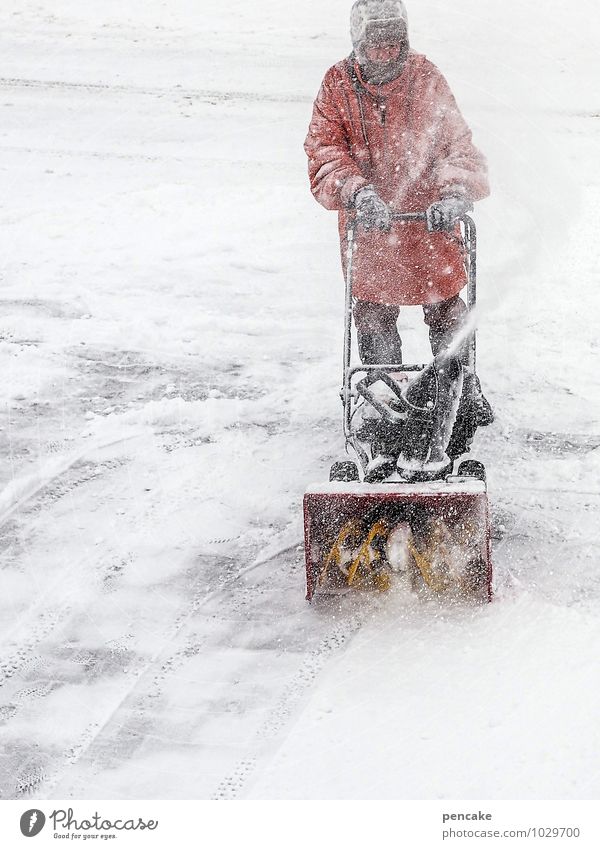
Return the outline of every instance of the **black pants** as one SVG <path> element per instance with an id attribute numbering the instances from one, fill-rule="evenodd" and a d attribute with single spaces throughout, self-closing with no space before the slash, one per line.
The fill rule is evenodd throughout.
<path id="1" fill-rule="evenodd" d="M 400 308 L 396 306 L 356 300 L 353 310 L 354 319 L 357 330 L 359 351 L 362 362 L 367 365 L 382 363 L 397 364 L 402 362 L 402 343 L 397 327 Z M 466 305 L 458 295 L 447 300 L 432 304 L 423 305 L 424 322 L 429 328 L 429 337 L 433 355 L 436 356 L 449 347 L 455 337 L 463 328 L 467 313 Z M 467 351 L 465 345 L 457 354 L 462 363 L 466 362 Z"/>

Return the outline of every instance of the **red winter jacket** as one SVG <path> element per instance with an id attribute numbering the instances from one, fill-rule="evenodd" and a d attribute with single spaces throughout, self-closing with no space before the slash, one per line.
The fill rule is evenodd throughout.
<path id="1" fill-rule="evenodd" d="M 345 232 L 349 207 L 358 188 L 371 183 L 391 209 L 403 212 L 424 212 L 435 200 L 464 191 L 473 202 L 489 195 L 485 159 L 472 143 L 471 133 L 441 72 L 424 56 L 410 51 L 400 77 L 379 87 L 364 82 L 357 62 L 349 58 L 328 69 L 317 97 L 305 145 L 312 193 L 325 208 L 338 210 L 343 266 L 345 262 Z M 460 233 L 427 232 L 424 223 L 393 224 L 391 232 L 357 230 L 353 294 L 362 300 L 397 305 L 436 303 L 456 295 L 466 282 Z"/>

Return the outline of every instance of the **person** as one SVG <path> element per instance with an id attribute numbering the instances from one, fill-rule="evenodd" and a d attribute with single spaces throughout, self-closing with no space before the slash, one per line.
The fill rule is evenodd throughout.
<path id="1" fill-rule="evenodd" d="M 486 161 L 472 141 L 472 134 L 443 75 L 430 60 L 410 48 L 406 8 L 401 0 L 357 0 L 352 7 L 350 24 L 353 53 L 327 70 L 315 102 L 305 145 L 312 194 L 325 208 L 338 211 L 342 263 L 345 272 L 348 216 L 357 218 L 353 275 L 353 317 L 357 332 L 359 353 L 363 364 L 402 363 L 402 343 L 397 324 L 401 306 L 421 304 L 434 358 L 453 351 L 465 365 L 468 360 L 468 346 L 460 337 L 467 318 L 467 308 L 459 293 L 467 283 L 463 247 L 458 219 L 489 194 Z M 475 375 L 470 382 L 477 424 L 489 424 L 493 419 L 492 409 L 482 393 Z M 401 223 L 392 219 L 393 212 L 426 212 L 426 226 L 421 222 Z"/>

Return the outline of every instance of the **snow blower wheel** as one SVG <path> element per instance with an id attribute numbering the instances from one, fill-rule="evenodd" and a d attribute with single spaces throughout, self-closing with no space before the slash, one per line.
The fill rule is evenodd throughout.
<path id="1" fill-rule="evenodd" d="M 457 473 L 459 477 L 470 477 L 486 482 L 486 471 L 484 465 L 479 461 L 470 459 L 460 462 Z"/>
<path id="2" fill-rule="evenodd" d="M 339 461 L 331 465 L 329 477 L 330 482 L 348 482 L 359 481 L 359 472 L 356 463 L 349 461 Z"/>

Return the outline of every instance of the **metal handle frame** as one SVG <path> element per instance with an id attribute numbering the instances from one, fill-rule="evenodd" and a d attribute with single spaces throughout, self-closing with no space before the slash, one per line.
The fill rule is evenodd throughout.
<path id="1" fill-rule="evenodd" d="M 354 448 L 358 456 L 362 458 L 363 450 L 356 441 L 351 429 L 352 409 L 352 401 L 369 396 L 367 400 L 389 421 L 396 421 L 400 415 L 382 402 L 373 403 L 374 398 L 368 389 L 369 383 L 379 379 L 377 372 L 421 372 L 427 364 L 384 364 L 351 366 L 352 338 L 352 289 L 356 223 L 354 218 L 349 218 L 346 232 L 347 240 L 346 265 L 344 342 L 343 359 L 343 384 L 341 394 L 344 410 L 344 432 L 346 439 Z M 469 313 L 476 307 L 477 266 L 476 261 L 477 239 L 475 223 L 469 215 L 462 215 L 459 220 L 465 252 L 465 264 L 467 275 L 467 306 Z M 426 213 L 392 213 L 392 221 L 405 222 L 426 222 L 427 218 Z M 474 373 L 476 369 L 476 332 L 474 328 L 468 338 L 468 366 Z M 352 378 L 358 373 L 364 373 L 365 377 L 360 383 L 360 390 L 352 388 Z"/>

